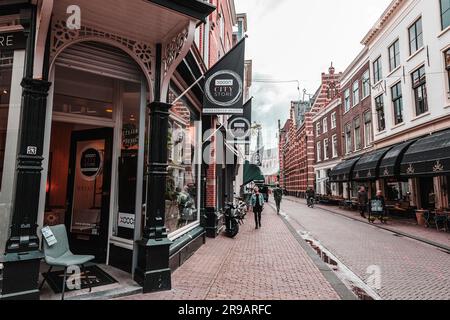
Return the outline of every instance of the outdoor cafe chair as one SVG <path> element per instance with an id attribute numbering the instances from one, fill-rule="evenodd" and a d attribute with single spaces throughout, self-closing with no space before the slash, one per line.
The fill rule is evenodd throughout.
<path id="1" fill-rule="evenodd" d="M 67 278 L 68 268 L 72 266 L 76 266 L 80 267 L 82 273 L 86 273 L 84 264 L 90 262 L 96 258 L 94 256 L 86 255 L 75 255 L 70 251 L 67 233 L 65 225 L 56 225 L 58 226 L 49 227 L 57 241 L 54 245 L 50 246 L 48 244 L 44 239 L 44 253 L 46 264 L 50 266 L 48 273 L 44 275 L 44 279 L 39 288 L 41 290 L 47 280 L 48 282 L 47 275 L 51 272 L 54 267 L 64 267 L 64 278 L 62 288 L 62 300 L 64 300 Z M 92 291 L 92 284 L 86 274 L 86 279 L 91 293 Z"/>

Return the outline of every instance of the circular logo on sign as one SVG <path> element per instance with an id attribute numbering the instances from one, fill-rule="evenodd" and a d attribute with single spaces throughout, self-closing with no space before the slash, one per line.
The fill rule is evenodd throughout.
<path id="1" fill-rule="evenodd" d="M 242 96 L 243 92 L 243 82 L 240 76 L 236 72 L 228 70 L 224 70 L 216 73 L 207 80 L 205 88 L 206 88 L 206 95 L 208 99 L 211 103 L 215 104 L 221 107 L 228 107 L 232 106 L 237 103 Z"/>
<path id="2" fill-rule="evenodd" d="M 243 140 L 247 138 L 251 135 L 251 123 L 245 118 L 241 117 L 235 119 L 230 122 L 229 127 L 229 134 L 234 138 L 239 140 Z"/>
<path id="3" fill-rule="evenodd" d="M 92 148 L 88 148 L 82 153 L 80 163 L 80 169 L 81 173 L 87 180 L 91 181 L 95 180 L 100 173 L 102 169 L 102 160 L 101 153 L 97 150 Z"/>

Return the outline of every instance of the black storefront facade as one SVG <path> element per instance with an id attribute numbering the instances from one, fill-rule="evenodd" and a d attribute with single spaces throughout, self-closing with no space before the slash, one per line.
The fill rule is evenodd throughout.
<path id="1" fill-rule="evenodd" d="M 344 198 L 348 199 L 355 198 L 357 190 L 360 186 L 368 187 L 369 195 L 374 196 L 378 190 L 382 191 L 388 203 L 405 209 L 424 210 L 448 210 L 450 206 L 448 191 L 450 180 L 450 130 L 445 130 L 423 137 L 403 142 L 392 146 L 379 149 L 360 157 L 344 161 L 331 172 L 330 178 L 332 183 L 344 185 Z"/>
<path id="2" fill-rule="evenodd" d="M 176 269 L 203 241 L 204 229 L 201 224 L 202 192 L 201 137 L 202 130 L 201 97 L 194 91 L 172 106 L 173 98 L 185 90 L 190 83 L 182 64 L 193 60 L 184 58 L 192 52 L 195 29 L 216 8 L 202 1 L 127 1 L 119 4 L 135 9 L 130 11 L 118 10 L 100 11 L 109 6 L 100 2 L 78 1 L 40 1 L 38 6 L 29 1 L 1 1 L 0 12 L 4 24 L 0 34 L 1 102 L 2 187 L 0 197 L 2 205 L 0 239 L 3 269 L 0 299 L 39 299 L 38 278 L 41 258 L 39 231 L 43 225 L 65 224 L 75 253 L 93 253 L 98 263 L 106 263 L 127 271 L 147 291 L 171 289 L 171 270 Z M 83 13 L 80 25 L 74 29 L 67 26 L 67 8 L 77 5 Z M 180 215 L 180 200 L 190 204 Z M 126 16 L 127 12 L 140 12 L 136 17 Z M 189 70 L 196 70 L 200 65 L 191 65 Z"/>

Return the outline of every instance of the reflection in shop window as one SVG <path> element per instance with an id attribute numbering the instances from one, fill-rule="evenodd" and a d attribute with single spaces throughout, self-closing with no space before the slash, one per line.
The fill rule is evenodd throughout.
<path id="1" fill-rule="evenodd" d="M 185 100 L 181 100 L 174 105 L 170 111 L 169 129 L 168 136 L 168 145 L 169 171 L 167 183 L 166 202 L 166 227 L 169 233 L 173 233 L 199 220 L 199 212 L 197 207 L 198 199 L 198 169 L 195 159 L 195 144 L 198 134 L 196 124 L 196 116 L 191 108 Z M 173 101 L 178 94 L 171 90 L 169 96 L 169 101 Z"/>
<path id="2" fill-rule="evenodd" d="M 139 139 L 140 108 L 141 98 L 141 85 L 138 83 L 122 82 L 123 92 L 122 100 L 123 104 L 122 127 L 121 154 L 119 160 L 119 179 L 118 220 L 115 235 L 121 238 L 132 240 L 134 237 L 134 233 L 136 217 L 136 203 L 138 163 Z"/>
<path id="3" fill-rule="evenodd" d="M 9 51 L 1 51 L 0 54 L 0 190 L 3 176 L 4 164 L 6 145 L 7 133 L 9 110 L 10 94 L 12 75 L 13 56 L 13 52 Z"/>

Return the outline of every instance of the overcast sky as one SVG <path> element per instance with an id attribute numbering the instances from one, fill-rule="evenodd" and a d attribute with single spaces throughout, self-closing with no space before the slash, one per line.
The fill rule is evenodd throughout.
<path id="1" fill-rule="evenodd" d="M 238 13 L 248 13 L 248 25 L 247 58 L 253 60 L 253 76 L 255 81 L 270 79 L 283 81 L 299 79 L 301 92 L 305 89 L 312 94 L 319 88 L 321 72 L 326 72 L 332 61 L 337 72 L 343 71 L 364 47 L 359 43 L 387 7 L 391 0 L 235 0 Z M 264 141 L 266 148 L 277 147 L 276 137 L 279 118 L 283 125 L 289 116 L 290 101 L 299 99 L 300 95 L 296 83 L 268 84 L 254 82 L 252 88 L 254 98 L 253 111 L 253 120 L 262 124 L 264 131 Z"/>

